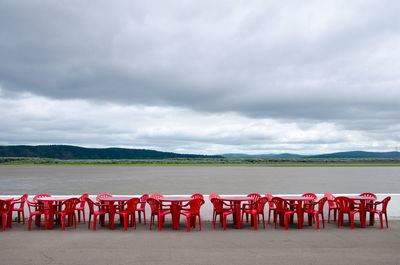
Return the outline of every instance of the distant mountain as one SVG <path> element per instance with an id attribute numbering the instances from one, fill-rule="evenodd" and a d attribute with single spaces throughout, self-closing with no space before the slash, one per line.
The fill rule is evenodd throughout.
<path id="1" fill-rule="evenodd" d="M 303 155 L 286 153 L 278 154 L 262 154 L 258 155 L 238 154 L 223 154 L 220 156 L 227 158 L 244 158 L 242 159 L 251 158 L 272 158 L 276 159 L 277 158 L 393 158 L 400 159 L 400 152 L 395 151 L 391 152 L 376 152 L 354 151 L 347 152 L 341 152 L 325 154 L 313 155 Z"/>
<path id="2" fill-rule="evenodd" d="M 279 154 L 269 154 L 251 155 L 238 153 L 236 154 L 222 154 L 221 156 L 225 158 L 235 158 L 239 159 L 244 158 L 242 159 L 253 158 L 261 158 L 259 159 L 266 158 L 300 158 L 304 157 L 304 156 L 296 154 L 285 153 Z"/>
<path id="3" fill-rule="evenodd" d="M 221 158 L 221 156 L 213 156 L 189 154 L 181 154 L 169 152 L 162 152 L 153 150 L 137 149 L 115 148 L 88 148 L 66 145 L 41 145 L 37 146 L 21 145 L 16 146 L 0 146 L 0 157 L 36 157 L 43 158 L 66 159 L 156 159 L 179 158 Z"/>
<path id="4" fill-rule="evenodd" d="M 400 159 L 400 152 L 395 151 L 391 152 L 375 152 L 355 151 L 351 151 L 347 152 L 341 152 L 326 154 L 307 156 L 309 158 L 396 158 Z"/>

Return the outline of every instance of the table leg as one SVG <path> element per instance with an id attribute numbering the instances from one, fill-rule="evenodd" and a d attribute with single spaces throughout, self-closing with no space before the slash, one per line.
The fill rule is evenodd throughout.
<path id="1" fill-rule="evenodd" d="M 111 201 L 109 204 L 109 226 L 112 231 L 114 228 L 115 211 L 115 206 Z"/>
<path id="2" fill-rule="evenodd" d="M 304 212 L 303 210 L 302 203 L 300 200 L 297 204 L 298 221 L 298 229 L 302 229 L 303 227 Z"/>
<path id="3" fill-rule="evenodd" d="M 240 221 L 241 217 L 241 203 L 239 202 L 234 202 L 235 206 L 236 219 L 236 223 L 237 229 L 241 229 L 242 228 L 241 219 Z"/>
<path id="4" fill-rule="evenodd" d="M 365 228 L 366 226 L 366 215 L 365 206 L 365 202 L 363 199 L 361 202 L 360 200 L 359 210 L 360 218 L 361 228 Z"/>
<path id="5" fill-rule="evenodd" d="M 171 209 L 172 221 L 174 231 L 179 229 L 179 207 L 178 203 L 172 203 L 171 205 Z"/>

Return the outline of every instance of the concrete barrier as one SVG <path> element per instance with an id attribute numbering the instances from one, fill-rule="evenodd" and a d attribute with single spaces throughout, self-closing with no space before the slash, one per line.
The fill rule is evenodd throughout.
<path id="1" fill-rule="evenodd" d="M 376 194 L 379 201 L 388 196 L 391 196 L 391 200 L 388 205 L 388 219 L 400 219 L 400 192 L 395 194 Z M 212 211 L 213 207 L 209 199 L 208 200 L 208 195 L 204 195 L 205 203 L 201 209 L 201 215 L 202 221 L 212 221 Z M 12 198 L 16 199 L 22 196 L 20 195 L 0 195 L 0 199 L 14 197 Z M 146 219 L 149 220 L 151 212 L 148 204 L 146 204 Z M 74 197 L 79 198 L 81 195 L 54 195 L 54 197 Z M 29 218 L 29 213 L 27 205 L 25 205 L 25 218 Z M 334 194 L 334 196 L 346 196 L 357 195 L 359 194 Z M 300 194 L 274 194 L 274 196 L 279 196 L 298 195 Z M 124 196 L 139 197 L 142 195 L 113 195 L 116 196 Z M 242 196 L 244 195 L 230 194 L 224 194 L 223 196 Z M 266 214 L 265 217 L 268 218 L 268 205 L 266 205 L 265 210 Z M 189 195 L 165 195 L 165 197 L 172 196 L 191 196 Z M 96 195 L 89 195 L 90 198 L 95 201 Z M 34 195 L 29 195 L 28 200 L 32 201 Z M 325 218 L 327 220 L 327 205 L 326 203 Z M 323 194 L 316 194 L 318 197 L 318 199 L 323 197 Z M 171 219 L 170 215 L 167 215 L 167 220 Z M 88 208 L 86 204 L 86 212 L 87 214 Z M 16 216 L 15 212 L 13 217 L 17 217 Z M 88 215 L 86 214 L 86 220 Z M 378 216 L 375 217 L 378 218 Z"/>

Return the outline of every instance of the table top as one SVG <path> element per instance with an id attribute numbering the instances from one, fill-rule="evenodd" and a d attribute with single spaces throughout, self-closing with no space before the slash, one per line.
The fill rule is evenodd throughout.
<path id="1" fill-rule="evenodd" d="M 253 201 L 254 199 L 255 198 L 244 196 L 222 196 L 218 199 L 220 199 L 224 201 L 237 201 L 235 202 L 242 201 Z"/>
<path id="2" fill-rule="evenodd" d="M 74 198 L 77 198 L 75 197 L 44 197 L 40 198 L 35 199 L 40 202 L 59 202 Z"/>
<path id="3" fill-rule="evenodd" d="M 4 198 L 0 198 L 0 200 L 3 200 L 9 202 L 14 200 L 14 198 L 13 197 L 9 198 L 11 197 L 7 198 L 8 197 Z"/>
<path id="4" fill-rule="evenodd" d="M 359 196 L 345 196 L 347 197 L 354 200 L 362 200 L 375 201 L 376 199 L 372 197 L 361 196 L 357 195 Z"/>
<path id="5" fill-rule="evenodd" d="M 172 196 L 168 197 L 163 197 L 159 198 L 160 201 L 165 202 L 180 202 L 189 201 L 193 200 L 193 198 L 186 196 Z"/>
<path id="6" fill-rule="evenodd" d="M 309 197 L 305 197 L 292 195 L 293 196 L 278 196 L 278 197 L 288 201 L 312 201 L 313 199 Z"/>
<path id="7" fill-rule="evenodd" d="M 117 202 L 122 202 L 127 201 L 134 198 L 138 198 L 137 197 L 121 196 L 111 196 L 113 197 L 109 197 L 101 198 L 100 201 Z"/>

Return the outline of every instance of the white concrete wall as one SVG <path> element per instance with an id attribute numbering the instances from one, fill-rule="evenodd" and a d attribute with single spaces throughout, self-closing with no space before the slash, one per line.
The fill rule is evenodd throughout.
<path id="1" fill-rule="evenodd" d="M 388 219 L 400 219 L 400 193 L 395 194 L 376 194 L 379 201 L 388 196 L 391 196 L 391 200 L 388 205 Z M 212 221 L 212 210 L 213 208 L 211 203 L 208 198 L 208 195 L 204 195 L 205 199 L 205 203 L 201 209 L 201 215 L 202 221 Z M 15 199 L 20 197 L 22 195 L 0 195 L 0 199 L 5 198 L 13 197 Z M 150 213 L 151 213 L 149 205 L 147 203 L 146 208 L 146 219 L 150 219 Z M 75 197 L 79 199 L 80 195 L 54 195 L 55 197 L 59 196 L 60 197 Z M 27 206 L 25 206 L 25 218 L 29 218 L 29 212 Z M 332 194 L 335 196 L 344 196 L 357 195 L 359 194 Z M 274 196 L 297 195 L 301 195 L 299 194 L 274 194 Z M 113 195 L 116 196 L 126 196 L 139 197 L 142 195 Z M 165 197 L 172 196 L 191 196 L 189 195 L 165 195 Z M 239 195 L 225 194 L 220 196 L 241 196 Z M 90 198 L 95 201 L 96 195 L 90 195 Z M 27 197 L 30 201 L 33 199 L 34 195 Z M 323 194 L 317 194 L 318 198 L 323 197 Z M 268 214 L 268 205 L 265 208 L 266 213 Z M 167 220 L 170 219 L 170 215 L 168 215 Z M 327 219 L 327 210 L 325 215 Z M 16 216 L 16 214 L 13 215 Z M 378 218 L 378 216 L 375 217 Z"/>

